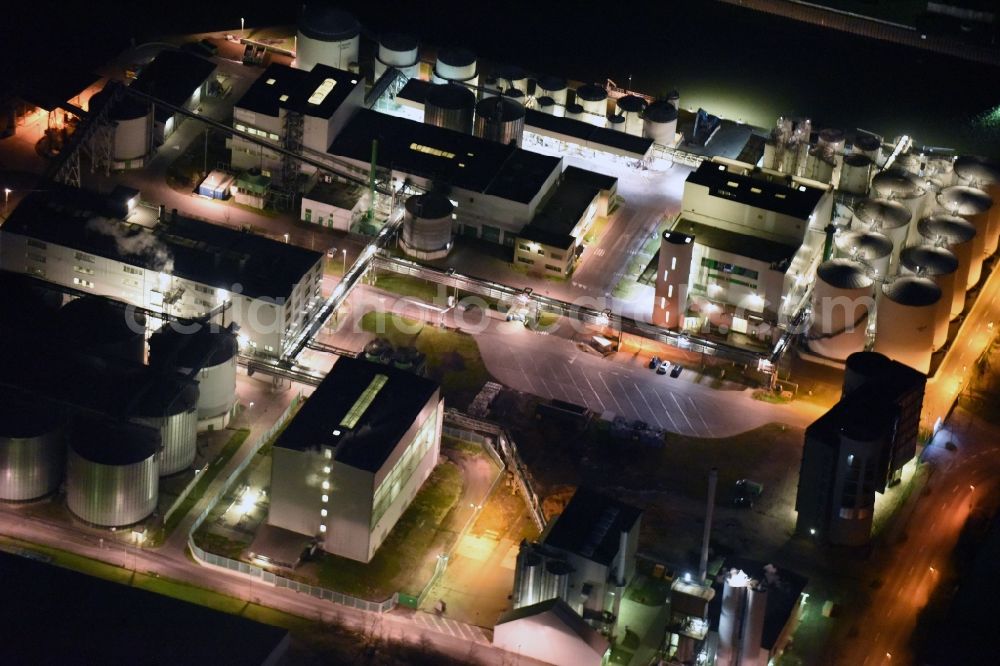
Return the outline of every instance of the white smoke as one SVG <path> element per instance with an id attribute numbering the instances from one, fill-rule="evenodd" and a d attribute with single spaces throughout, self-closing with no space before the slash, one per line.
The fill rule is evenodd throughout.
<path id="1" fill-rule="evenodd" d="M 167 246 L 159 240 L 153 232 L 143 230 L 136 233 L 130 233 L 126 226 L 114 220 L 98 216 L 90 219 L 87 223 L 86 229 L 111 237 L 115 240 L 119 253 L 125 256 L 144 256 L 152 262 L 152 269 L 165 273 L 172 274 L 173 270 L 173 258 Z"/>

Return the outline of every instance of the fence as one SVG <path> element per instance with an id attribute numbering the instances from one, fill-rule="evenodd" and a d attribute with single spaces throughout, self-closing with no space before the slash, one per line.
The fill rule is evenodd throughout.
<path id="1" fill-rule="evenodd" d="M 398 592 L 382 602 L 373 602 L 279 576 L 260 567 L 205 551 L 194 543 L 194 535 L 211 511 L 231 485 L 236 481 L 260 450 L 277 432 L 285 423 L 294 411 L 302 397 L 299 393 L 273 425 L 255 441 L 249 453 L 223 482 L 217 486 L 217 490 L 194 522 L 188 536 L 188 545 L 195 559 L 204 566 L 211 566 L 248 576 L 252 585 L 254 579 L 278 588 L 285 588 L 317 598 L 327 600 L 340 605 L 372 612 L 385 613 L 395 608 L 398 602 Z"/>

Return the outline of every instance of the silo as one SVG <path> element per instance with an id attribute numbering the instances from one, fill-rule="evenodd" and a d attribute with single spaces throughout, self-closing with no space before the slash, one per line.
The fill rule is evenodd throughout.
<path id="1" fill-rule="evenodd" d="M 647 105 L 646 99 L 633 95 L 628 95 L 617 100 L 617 112 L 625 117 L 625 132 L 637 136 L 642 136 L 643 128 L 643 113 Z"/>
<path id="2" fill-rule="evenodd" d="M 616 113 L 607 117 L 606 123 L 606 127 L 616 131 L 625 132 L 626 122 L 625 116 Z"/>
<path id="3" fill-rule="evenodd" d="M 912 214 L 904 205 L 896 201 L 868 198 L 855 205 L 851 228 L 880 233 L 888 237 L 893 242 L 893 248 L 890 269 L 896 270 L 900 251 L 906 243 Z"/>
<path id="4" fill-rule="evenodd" d="M 109 299 L 95 296 L 85 296 L 71 301 L 62 307 L 57 315 L 56 330 L 67 347 L 82 353 L 107 358 L 123 359 L 140 363 L 145 361 L 145 317 L 135 309 Z"/>
<path id="5" fill-rule="evenodd" d="M 565 117 L 576 120 L 584 120 L 584 110 L 582 106 L 574 102 L 566 105 L 565 110 Z"/>
<path id="6" fill-rule="evenodd" d="M 413 36 L 397 33 L 386 33 L 379 36 L 376 56 L 374 60 L 374 77 L 376 81 L 390 68 L 398 69 L 407 79 L 419 78 L 419 46 L 417 41 Z"/>
<path id="7" fill-rule="evenodd" d="M 74 425 L 68 452 L 66 492 L 67 506 L 74 515 L 91 524 L 107 527 L 120 527 L 137 523 L 151 514 L 156 508 L 158 493 L 158 478 L 156 456 L 160 446 L 159 433 L 153 429 L 132 424 L 112 423 L 81 420 Z"/>
<path id="8" fill-rule="evenodd" d="M 399 245 L 407 255 L 429 260 L 445 257 L 450 250 L 452 243 L 452 215 L 454 207 L 448 198 L 442 194 L 433 191 L 428 193 L 409 197 L 406 201 L 402 232 L 399 239 Z"/>
<path id="9" fill-rule="evenodd" d="M 66 456 L 60 420 L 50 406 L 19 397 L 13 392 L 5 391 L 0 394 L 0 501 L 26 501 L 40 498 L 56 491 L 61 480 Z"/>
<path id="10" fill-rule="evenodd" d="M 875 278 L 883 278 L 888 274 L 890 267 L 890 261 L 893 250 L 893 243 L 889 238 L 880 233 L 858 230 L 854 231 L 842 231 L 835 236 L 836 251 L 837 258 L 846 258 L 855 260 L 868 266 L 873 269 Z"/>
<path id="11" fill-rule="evenodd" d="M 567 599 L 568 593 L 569 574 L 573 571 L 572 567 L 565 561 L 552 559 L 546 562 L 543 574 L 543 584 L 542 601 L 554 598 Z"/>
<path id="12" fill-rule="evenodd" d="M 827 128 L 820 131 L 818 137 L 816 147 L 828 155 L 839 155 L 844 152 L 845 140 L 845 134 L 842 130 L 833 128 Z"/>
<path id="13" fill-rule="evenodd" d="M 680 105 L 680 98 L 678 90 L 672 90 L 666 95 L 665 99 L 669 104 L 673 106 L 675 110 L 679 111 Z"/>
<path id="14" fill-rule="evenodd" d="M 979 282 L 983 260 L 985 256 L 986 239 L 989 223 L 989 212 L 994 203 L 989 195 L 981 190 L 966 186 L 952 186 L 942 190 L 937 197 L 938 204 L 952 215 L 960 216 L 968 220 L 976 229 L 976 234 L 973 239 L 972 260 L 967 285 L 970 289 Z"/>
<path id="15" fill-rule="evenodd" d="M 478 137 L 507 145 L 512 144 L 520 146 L 522 142 L 525 122 L 525 109 L 521 104 L 505 96 L 495 96 L 482 99 L 476 105 L 475 129 L 474 133 Z"/>
<path id="16" fill-rule="evenodd" d="M 649 105 L 643 113 L 643 136 L 652 140 L 658 144 L 666 146 L 673 146 L 675 142 L 678 113 L 676 108 L 670 102 L 663 100 L 658 100 Z"/>
<path id="17" fill-rule="evenodd" d="M 866 345 L 869 320 L 874 302 L 873 279 L 868 275 L 865 267 L 849 259 L 831 259 L 821 264 L 817 270 L 817 276 L 812 295 L 812 324 L 808 338 L 808 347 L 814 352 L 831 359 L 844 360 L 854 353 L 863 350 Z"/>
<path id="18" fill-rule="evenodd" d="M 747 587 L 747 600 L 741 640 L 739 666 L 767 666 L 767 651 L 762 656 L 762 642 L 767 602 L 767 590 L 766 585 L 757 581 L 752 581 Z"/>
<path id="19" fill-rule="evenodd" d="M 129 417 L 134 423 L 156 429 L 160 435 L 160 445 L 157 458 L 157 468 L 160 476 L 166 476 L 183 471 L 193 463 L 196 453 L 198 414 L 197 408 L 199 392 L 196 384 L 174 375 L 166 375 L 144 387 L 136 399 Z"/>
<path id="20" fill-rule="evenodd" d="M 839 189 L 852 194 L 864 195 L 868 193 L 872 163 L 871 159 L 864 154 L 852 153 L 844 157 L 841 170 Z"/>
<path id="21" fill-rule="evenodd" d="M 929 278 L 913 276 L 903 276 L 882 285 L 882 296 L 878 302 L 874 350 L 924 373 L 929 373 L 936 323 L 937 307 L 942 295 L 941 289 Z"/>
<path id="22" fill-rule="evenodd" d="M 881 161 L 882 156 L 881 151 L 881 138 L 871 134 L 863 133 L 856 136 L 852 148 L 852 153 L 862 154 L 870 158 L 874 165 L 878 166 Z"/>
<path id="23" fill-rule="evenodd" d="M 167 323 L 149 339 L 150 365 L 164 372 L 175 372 L 197 381 L 198 387 L 197 416 L 200 425 L 218 419 L 218 427 L 224 427 L 235 403 L 238 347 L 236 336 L 231 330 L 193 322 L 177 324 Z"/>
<path id="24" fill-rule="evenodd" d="M 114 123 L 112 146 L 112 158 L 117 163 L 136 161 L 136 166 L 141 165 L 141 160 L 148 155 L 151 144 L 152 110 L 149 104 L 130 95 L 123 95 L 109 110 L 109 119 Z M 94 95 L 89 102 L 91 108 L 98 104 L 100 99 L 109 94 L 102 90 Z"/>
<path id="25" fill-rule="evenodd" d="M 954 184 L 963 185 L 980 189 L 989 194 L 994 204 L 990 210 L 984 250 L 986 254 L 993 254 L 997 249 L 1000 238 L 1000 162 L 981 157 L 971 156 L 958 157 L 954 162 L 953 171 Z"/>
<path id="26" fill-rule="evenodd" d="M 973 262 L 973 241 L 976 235 L 975 227 L 964 218 L 943 214 L 929 216 L 919 221 L 917 226 L 921 238 L 928 243 L 935 245 L 946 247 L 956 256 L 958 263 L 955 276 L 955 287 L 952 302 L 950 306 L 950 319 L 956 318 L 964 308 L 969 273 Z"/>
<path id="27" fill-rule="evenodd" d="M 312 0 L 304 5 L 297 29 L 295 66 L 299 69 L 310 71 L 317 64 L 321 63 L 341 70 L 358 71 L 361 26 L 353 15 L 318 0 Z"/>
<path id="28" fill-rule="evenodd" d="M 883 376 L 892 369 L 890 361 L 884 354 L 870 351 L 860 351 L 850 355 L 846 360 L 842 391 L 845 396 L 872 380 Z"/>
<path id="29" fill-rule="evenodd" d="M 921 176 L 924 170 L 925 162 L 924 156 L 909 152 L 899 155 L 895 161 L 894 167 L 907 172 L 915 176 Z"/>
<path id="30" fill-rule="evenodd" d="M 806 161 L 806 167 L 803 176 L 822 183 L 832 183 L 833 179 L 833 174 L 836 167 L 835 155 L 827 152 L 818 146 L 808 150 Z"/>
<path id="31" fill-rule="evenodd" d="M 528 100 L 525 93 L 515 88 L 509 88 L 503 91 L 502 95 L 508 99 L 516 102 L 523 107 L 527 104 Z"/>
<path id="32" fill-rule="evenodd" d="M 548 97 L 552 99 L 557 108 L 555 115 L 559 116 L 563 116 L 563 110 L 567 102 L 567 83 L 565 79 L 553 76 L 543 76 L 536 79 L 535 92 L 535 97 Z"/>
<path id="33" fill-rule="evenodd" d="M 605 126 L 605 121 L 607 114 L 607 92 L 605 88 L 596 84 L 585 84 L 576 89 L 575 94 L 575 101 L 582 106 L 585 113 L 584 119 L 588 122 L 602 127 Z"/>
<path id="34" fill-rule="evenodd" d="M 472 133 L 473 121 L 473 115 L 476 103 L 475 94 L 465 86 L 453 83 L 442 83 L 428 87 L 425 100 L 424 119 L 425 123 L 467 134 Z"/>
<path id="35" fill-rule="evenodd" d="M 524 69 L 516 65 L 506 65 L 499 68 L 496 75 L 501 85 L 504 90 L 511 88 L 518 90 L 525 96 L 528 92 L 528 79 L 527 74 Z"/>
<path id="36" fill-rule="evenodd" d="M 947 340 L 949 323 L 956 286 L 955 282 L 959 263 L 954 253 L 946 248 L 927 244 L 908 246 L 901 254 L 902 273 L 919 275 L 931 279 L 941 290 L 942 294 L 937 310 L 933 346 L 934 352 L 943 347 Z"/>
<path id="37" fill-rule="evenodd" d="M 478 85 L 477 60 L 475 54 L 465 48 L 443 48 L 438 53 L 432 79 L 434 83 L 442 83 L 451 82 L 464 84 L 474 87 Z"/>
<path id="38" fill-rule="evenodd" d="M 737 663 L 739 650 L 740 628 L 743 622 L 746 593 L 749 580 L 748 576 L 741 570 L 732 569 L 726 576 L 724 583 L 722 602 L 719 624 L 719 643 L 716 664 L 720 666 L 732 666 Z"/>
<path id="39" fill-rule="evenodd" d="M 521 559 L 520 568 L 520 575 L 518 595 L 518 603 L 520 607 L 532 605 L 539 602 L 540 598 L 543 561 L 542 557 L 534 552 L 529 552 Z"/>
<path id="40" fill-rule="evenodd" d="M 557 107 L 553 99 L 547 96 L 536 97 L 536 104 L 539 111 L 551 115 L 559 115 L 561 116 L 564 110 L 562 107 Z"/>
<path id="41" fill-rule="evenodd" d="M 872 196 L 881 198 L 897 200 L 907 207 L 911 212 L 913 219 L 918 219 L 924 215 L 930 200 L 925 183 L 914 175 L 898 168 L 893 168 L 876 174 L 872 179 L 871 188 Z"/>

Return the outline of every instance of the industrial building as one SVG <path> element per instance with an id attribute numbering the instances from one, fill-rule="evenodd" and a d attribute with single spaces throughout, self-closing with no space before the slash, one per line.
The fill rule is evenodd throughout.
<path id="1" fill-rule="evenodd" d="M 493 645 L 514 654 L 522 655 L 557 666 L 602 666 L 610 650 L 610 644 L 606 638 L 588 624 L 562 599 L 555 597 L 547 600 L 507 611 L 498 619 L 493 632 Z"/>
<path id="2" fill-rule="evenodd" d="M 870 538 L 876 495 L 900 479 L 903 467 L 915 454 L 926 377 L 909 366 L 874 352 L 859 352 L 847 357 L 842 400 L 806 429 L 796 505 L 798 532 L 831 544 L 857 546 L 866 544 Z"/>
<path id="3" fill-rule="evenodd" d="M 209 61 L 191 53 L 171 48 L 162 50 L 140 73 L 138 77 L 132 84 L 132 88 L 173 106 L 193 111 L 197 109 L 215 69 L 215 65 Z M 180 126 L 185 116 L 166 107 L 154 105 L 152 134 L 154 145 L 160 145 Z M 137 134 L 142 131 L 140 123 L 133 129 L 125 130 Z M 133 142 L 138 145 L 138 138 Z"/>
<path id="4" fill-rule="evenodd" d="M 102 295 L 152 311 L 182 318 L 200 318 L 211 312 L 223 326 L 233 321 L 239 328 L 240 338 L 254 352 L 275 356 L 302 330 L 320 297 L 323 254 L 255 235 L 163 212 L 151 228 L 129 222 L 122 209 L 132 210 L 134 198 L 126 205 L 112 196 L 66 187 L 55 187 L 27 195 L 0 230 L 0 268 L 34 276 L 76 292 Z"/>
<path id="5" fill-rule="evenodd" d="M 438 462 L 443 413 L 438 384 L 397 368 L 342 356 L 275 443 L 273 453 L 268 524 L 315 538 L 320 547 L 328 553 L 368 563 Z"/>

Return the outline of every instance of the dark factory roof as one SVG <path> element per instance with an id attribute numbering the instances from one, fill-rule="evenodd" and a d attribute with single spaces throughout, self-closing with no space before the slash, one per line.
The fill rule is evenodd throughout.
<path id="1" fill-rule="evenodd" d="M 536 128 L 550 132 L 562 134 L 596 146 L 606 146 L 629 154 L 637 158 L 645 157 L 653 145 L 653 140 L 625 133 L 617 130 L 596 126 L 589 123 L 571 118 L 557 116 L 531 109 L 526 109 L 525 120 L 526 129 Z"/>
<path id="2" fill-rule="evenodd" d="M 230 291 L 238 284 L 246 297 L 289 297 L 294 286 L 322 259 L 323 254 L 261 236 L 179 216 L 169 216 L 152 230 L 113 219 L 107 196 L 91 191 L 65 187 L 52 187 L 45 191 L 31 193 L 21 202 L 1 229 L 0 233 L 14 233 L 157 271 L 165 270 L 172 262 L 172 272 L 175 276 Z"/>
<path id="3" fill-rule="evenodd" d="M 276 447 L 303 451 L 323 447 L 334 448 L 334 459 L 346 465 L 374 473 L 380 469 L 399 441 L 438 389 L 437 383 L 407 371 L 361 359 L 341 357 L 275 443 Z"/>
<path id="4" fill-rule="evenodd" d="M 671 230 L 695 237 L 695 242 L 711 248 L 741 256 L 752 258 L 786 270 L 798 249 L 794 246 L 756 236 L 746 235 L 720 228 L 691 221 L 682 217 Z"/>
<path id="5" fill-rule="evenodd" d="M 378 139 L 377 164 L 429 179 L 440 179 L 456 187 L 523 203 L 529 203 L 540 191 L 552 172 L 560 168 L 561 158 L 545 156 L 439 127 L 362 109 L 347 124 L 329 147 L 331 155 L 353 159 L 367 163 L 371 160 L 372 140 Z"/>
<path id="6" fill-rule="evenodd" d="M 800 219 L 807 220 L 824 194 L 824 190 L 803 185 L 786 184 L 729 172 L 725 165 L 707 161 L 702 162 L 698 169 L 689 174 L 687 182 L 707 187 L 711 195 L 736 201 L 742 204 L 771 211 Z"/>
<path id="7" fill-rule="evenodd" d="M 317 64 L 308 72 L 280 64 L 273 63 L 256 80 L 234 106 L 276 118 L 281 108 L 315 117 L 330 118 L 341 106 L 358 85 L 358 75 L 322 64 Z M 332 86 L 327 81 L 332 81 Z"/>
<path id="8" fill-rule="evenodd" d="M 16 602 L 0 604 L 0 662 L 8 664 L 101 664 L 105 666 L 124 666 L 140 662 L 153 666 L 181 664 L 274 664 L 287 647 L 287 630 L 150 591 L 105 580 L 24 556 L 0 552 L 0 580 L 7 598 Z"/>
<path id="9" fill-rule="evenodd" d="M 549 246 L 567 249 L 572 246 L 574 239 L 570 234 L 595 198 L 600 192 L 615 189 L 618 179 L 571 166 L 565 170 L 560 181 L 549 198 L 528 225 L 523 228 L 517 237 L 542 243 Z"/>
<path id="10" fill-rule="evenodd" d="M 544 545 L 572 553 L 601 564 L 610 565 L 620 548 L 620 534 L 631 530 L 642 513 L 640 509 L 616 500 L 588 487 L 580 486 L 544 538 Z"/>
<path id="11" fill-rule="evenodd" d="M 153 97 L 178 107 L 184 106 L 194 93 L 209 77 L 215 69 L 215 65 L 208 60 L 188 52 L 175 49 L 164 49 L 150 63 L 143 68 L 132 87 Z"/>

